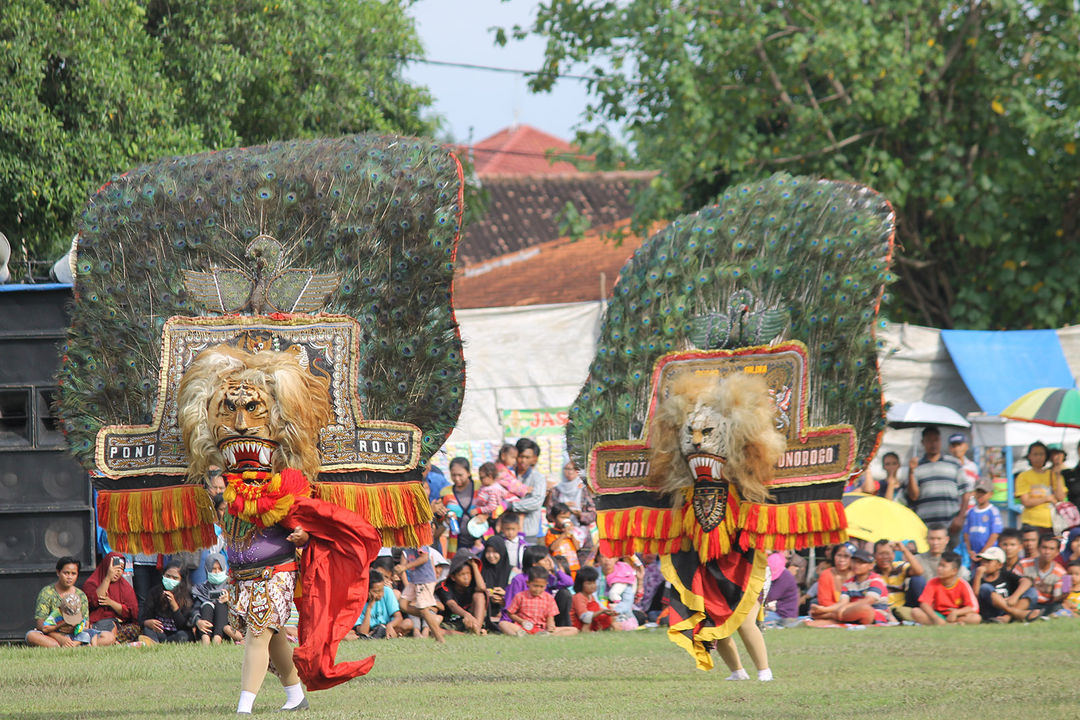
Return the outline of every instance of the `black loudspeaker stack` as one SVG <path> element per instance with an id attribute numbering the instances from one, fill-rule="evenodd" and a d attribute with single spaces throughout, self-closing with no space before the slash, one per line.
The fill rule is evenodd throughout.
<path id="1" fill-rule="evenodd" d="M 70 287 L 54 285 L 0 286 L 0 641 L 20 640 L 33 625 L 34 606 L 39 589 L 56 580 L 55 567 L 58 558 L 71 555 L 81 562 L 84 578 L 95 562 L 95 524 L 88 475 L 66 451 L 66 443 L 51 409 L 55 388 L 55 376 L 68 320 L 64 308 L 71 298 Z"/>

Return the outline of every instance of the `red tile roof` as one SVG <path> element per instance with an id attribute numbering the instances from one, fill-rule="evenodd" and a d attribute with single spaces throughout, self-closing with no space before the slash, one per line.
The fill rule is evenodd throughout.
<path id="1" fill-rule="evenodd" d="M 639 236 L 629 234 L 618 244 L 605 236 L 606 231 L 629 224 L 625 221 L 588 231 L 583 238 L 577 241 L 564 237 L 459 269 L 454 282 L 454 307 L 459 308 L 497 307 L 590 301 L 609 297 L 621 268 L 643 242 Z"/>
<path id="2" fill-rule="evenodd" d="M 588 156 L 578 156 L 576 148 L 566 141 L 527 125 L 517 125 L 506 128 L 468 148 L 463 148 L 464 152 L 472 156 L 477 175 L 481 177 L 493 174 L 526 174 L 530 175 L 575 173 L 579 171 L 573 164 L 564 160 L 552 162 L 550 154 L 592 159 Z"/>
<path id="3" fill-rule="evenodd" d="M 458 264 L 468 266 L 560 238 L 559 219 L 568 202 L 595 227 L 610 225 L 628 218 L 632 215 L 631 191 L 655 175 L 650 171 L 624 171 L 620 172 L 581 172 L 569 174 L 522 176 L 489 176 L 482 179 L 481 184 L 488 197 L 486 213 L 483 218 L 466 226 L 458 250 Z"/>

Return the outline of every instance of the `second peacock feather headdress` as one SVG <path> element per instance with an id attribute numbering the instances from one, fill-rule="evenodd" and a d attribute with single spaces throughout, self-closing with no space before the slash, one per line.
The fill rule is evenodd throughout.
<path id="1" fill-rule="evenodd" d="M 683 543 L 671 500 L 648 482 L 649 428 L 662 388 L 681 374 L 748 373 L 763 376 L 775 403 L 777 428 L 788 439 L 771 487 L 772 503 L 746 504 L 740 521 L 749 542 L 763 549 L 825 544 L 842 537 L 845 525 L 839 500 L 846 479 L 860 472 L 876 448 L 883 425 L 883 407 L 874 333 L 884 287 L 894 279 L 890 270 L 895 216 L 889 203 L 872 189 L 857 184 L 778 174 L 762 181 L 729 188 L 711 206 L 679 218 L 647 241 L 623 267 L 606 312 L 590 374 L 571 409 L 567 435 L 572 458 L 589 471 L 589 480 L 596 492 L 601 533 L 612 552 L 672 552 Z"/>

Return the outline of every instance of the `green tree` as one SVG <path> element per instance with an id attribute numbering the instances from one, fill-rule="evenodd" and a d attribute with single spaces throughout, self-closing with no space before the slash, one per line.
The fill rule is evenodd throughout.
<path id="1" fill-rule="evenodd" d="M 518 38 L 532 32 L 547 38 L 545 63 L 532 89 L 547 90 L 562 68 L 587 69 L 591 101 L 586 116 L 623 124 L 639 164 L 662 172 L 636 200 L 635 229 L 705 204 L 724 186 L 781 170 L 857 181 L 872 186 L 891 200 L 897 212 L 897 295 L 888 307 L 892 316 L 941 327 L 994 328 L 1047 327 L 1080 321 L 1080 285 L 1075 279 L 1079 258 L 1080 168 L 1076 152 L 1080 139 L 1080 14 L 1074 1 L 1008 0 L 943 4 L 926 0 L 798 0 L 794 2 L 551 0 L 543 3 L 531 28 L 515 28 Z"/>
<path id="2" fill-rule="evenodd" d="M 421 54 L 414 24 L 406 12 L 411 0 L 304 0 L 276 3 L 237 0 L 209 3 L 196 0 L 111 0 L 107 2 L 69 2 L 62 0 L 0 0 L 0 66 L 6 70 L 0 84 L 0 225 L 18 252 L 24 243 L 31 258 L 50 263 L 69 246 L 74 218 L 92 192 L 115 174 L 160 157 L 280 139 L 331 136 L 364 131 L 429 135 L 436 125 L 422 115 L 432 104 L 427 90 L 404 81 L 402 56 Z"/>

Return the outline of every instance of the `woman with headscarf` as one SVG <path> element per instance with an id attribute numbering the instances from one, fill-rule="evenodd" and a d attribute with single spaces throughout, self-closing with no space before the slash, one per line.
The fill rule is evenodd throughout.
<path id="1" fill-rule="evenodd" d="M 575 535 L 578 541 L 581 555 L 583 559 L 593 547 L 591 528 L 597 517 L 595 505 L 591 492 L 587 488 L 575 463 L 571 460 L 564 464 L 562 478 L 550 490 L 547 500 L 547 505 L 549 509 L 558 503 L 563 503 L 570 509 Z"/>
<path id="2" fill-rule="evenodd" d="M 116 636 L 117 642 L 130 642 L 136 640 L 139 634 L 138 617 L 138 606 L 134 589 L 124 576 L 126 565 L 126 558 L 121 553 L 109 552 L 82 586 L 89 602 L 90 614 L 89 618 L 91 625 L 95 630 L 112 632 Z"/>
<path id="3" fill-rule="evenodd" d="M 484 542 L 484 549 L 480 559 L 480 574 L 487 590 L 488 602 L 488 627 L 497 627 L 504 603 L 506 587 L 510 581 L 511 565 L 505 539 L 500 535 L 493 535 Z"/>
<path id="4" fill-rule="evenodd" d="M 227 561 L 223 554 L 211 551 L 204 560 L 204 569 L 207 580 L 192 587 L 193 602 L 192 617 L 197 638 L 204 644 L 220 644 L 225 636 L 234 640 L 243 637 L 228 624 L 229 597 L 228 590 Z"/>
<path id="5" fill-rule="evenodd" d="M 1070 529 L 1060 553 L 1055 560 L 1063 567 L 1067 568 L 1070 562 L 1076 560 L 1080 560 L 1080 527 L 1075 527 Z"/>

